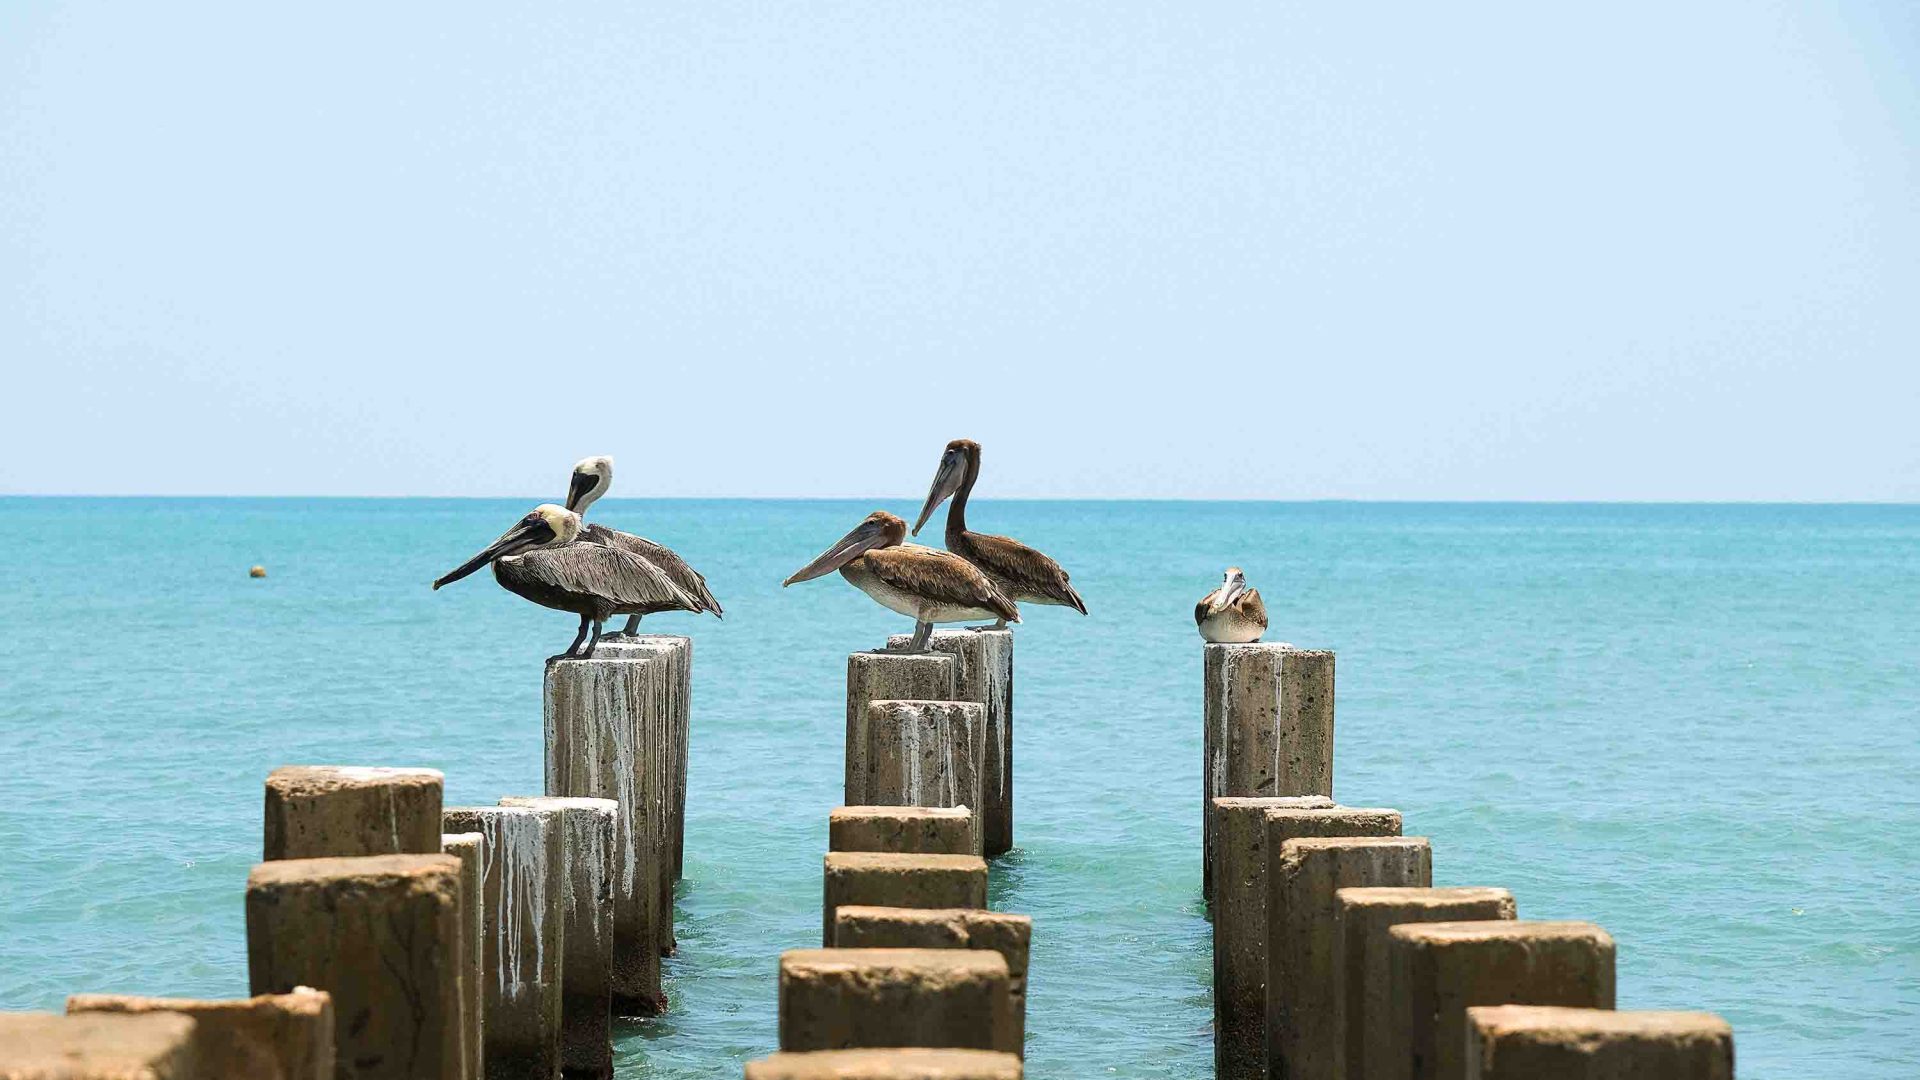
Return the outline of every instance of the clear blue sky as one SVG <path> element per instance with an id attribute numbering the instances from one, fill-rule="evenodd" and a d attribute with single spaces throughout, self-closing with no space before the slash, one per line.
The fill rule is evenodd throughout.
<path id="1" fill-rule="evenodd" d="M 923 490 L 945 440 L 966 434 L 986 444 L 984 496 L 1920 500 L 1920 3 L 1733 3 L 1566 5 L 1034 3 L 122 4 L 7 1 L 0 16 L 0 492 L 560 495 L 567 465 L 592 452 L 620 458 L 616 495 L 908 495 Z"/>

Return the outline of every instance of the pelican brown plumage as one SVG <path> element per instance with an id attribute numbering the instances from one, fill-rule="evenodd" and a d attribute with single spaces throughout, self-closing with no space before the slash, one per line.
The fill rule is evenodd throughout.
<path id="1" fill-rule="evenodd" d="M 1052 557 L 1008 537 L 968 531 L 965 516 L 969 498 L 980 472 L 981 446 L 970 439 L 956 439 L 946 446 L 921 513 L 912 531 L 915 536 L 944 499 L 954 498 L 946 520 L 945 546 L 983 571 L 1005 595 L 1016 602 L 1070 607 L 1085 615 L 1087 610 L 1082 599 L 1070 583 L 1069 575 Z M 1004 619 L 995 625 L 996 629 L 1005 627 Z"/>
<path id="2" fill-rule="evenodd" d="M 783 582 L 783 587 L 839 570 L 843 577 L 884 607 L 915 619 L 915 631 L 905 651 L 924 652 L 934 624 L 992 617 L 1002 621 L 1020 621 L 1017 606 L 979 568 L 954 553 L 906 542 L 906 521 L 886 511 L 875 511 L 825 552 Z"/>
<path id="3" fill-rule="evenodd" d="M 1268 627 L 1268 616 L 1259 592 L 1246 586 L 1244 572 L 1238 567 L 1228 567 L 1225 572 L 1223 585 L 1206 595 L 1195 607 L 1194 617 L 1201 636 L 1209 643 L 1249 643 L 1258 641 Z"/>
<path id="4" fill-rule="evenodd" d="M 630 617 L 625 629 L 609 637 L 615 638 L 635 636 L 643 615 L 671 611 L 711 612 L 718 618 L 723 616 L 722 608 L 706 584 L 705 578 L 670 548 L 643 537 L 590 523 L 584 525 L 582 539 L 619 548 L 639 557 L 656 567 L 683 593 L 695 602 L 689 605 L 672 596 L 628 613 Z M 607 455 L 584 458 L 574 466 L 565 508 L 584 517 L 589 507 L 610 489 L 613 473 L 613 459 Z"/>
<path id="5" fill-rule="evenodd" d="M 546 607 L 580 615 L 580 630 L 561 658 L 572 657 L 588 641 L 579 658 L 591 658 L 606 618 L 672 600 L 688 606 L 696 603 L 656 567 L 633 554 L 608 545 L 579 541 L 582 527 L 579 515 L 554 504 L 541 504 L 472 558 L 432 583 L 435 590 L 468 576 L 483 565 L 491 564 L 496 581 L 511 592 Z"/>

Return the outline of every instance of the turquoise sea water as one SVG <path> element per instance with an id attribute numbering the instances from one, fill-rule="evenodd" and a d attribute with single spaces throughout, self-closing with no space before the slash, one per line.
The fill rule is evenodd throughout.
<path id="1" fill-rule="evenodd" d="M 1093 614 L 1035 608 L 1017 634 L 1016 852 L 994 867 L 993 904 L 1035 917 L 1028 1074 L 1037 1078 L 1210 1076 L 1209 935 L 1199 902 L 1201 655 L 1189 612 L 1226 563 L 1242 564 L 1267 599 L 1277 639 L 1339 650 L 1336 798 L 1403 809 L 1408 831 L 1433 838 L 1437 883 L 1510 886 L 1525 917 L 1595 919 L 1618 938 L 1621 1007 L 1715 1009 L 1733 1020 L 1743 1077 L 1911 1077 L 1920 1063 L 1920 507 L 1612 506 L 986 502 L 972 516 L 1055 554 L 1072 572 Z M 496 535 L 533 500 L 0 500 L 0 1008 L 56 1008 L 71 990 L 234 996 L 246 992 L 241 886 L 258 853 L 261 778 L 280 763 L 418 764 L 445 769 L 452 804 L 537 792 L 541 779 L 540 660 L 569 641 L 574 619 L 520 602 L 481 575 L 436 594 L 426 584 Z M 688 847 L 668 1016 L 622 1030 L 623 1077 L 724 1077 L 773 1046 L 776 954 L 816 943 L 826 812 L 839 801 L 844 655 L 908 627 L 834 577 L 783 590 L 777 584 L 877 504 L 862 502 L 608 502 L 593 516 L 669 543 L 705 571 L 729 612 L 724 622 L 662 616 L 647 625 L 697 638 Z"/>

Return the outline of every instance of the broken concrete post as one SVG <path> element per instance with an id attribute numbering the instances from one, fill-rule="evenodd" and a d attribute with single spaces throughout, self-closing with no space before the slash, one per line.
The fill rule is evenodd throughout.
<path id="1" fill-rule="evenodd" d="M 980 950 L 884 949 L 792 950 L 781 955 L 778 992 L 779 1048 L 784 1051 L 914 1046 L 995 1049 L 1007 1043 L 1009 1021 L 1009 976 L 1005 961 L 996 951 Z"/>
<path id="2" fill-rule="evenodd" d="M 1203 895 L 1211 898 L 1213 858 L 1211 799 L 1224 796 L 1261 797 L 1333 795 L 1334 653 L 1323 650 L 1300 650 L 1283 643 L 1205 644 L 1204 648 Z"/>
<path id="3" fill-rule="evenodd" d="M 202 1080 L 209 1075 L 198 1060 L 194 1017 L 176 1013 L 137 1015 L 86 1014 L 70 1015 L 36 1012 L 0 1012 L 0 1080 Z"/>
<path id="4" fill-rule="evenodd" d="M 913 806 L 842 806 L 831 811 L 829 821 L 829 850 L 963 855 L 977 851 L 977 815 L 972 809 Z"/>
<path id="5" fill-rule="evenodd" d="M 462 1077 L 478 1080 L 483 1075 L 482 1034 L 485 983 L 484 948 L 484 911 L 482 896 L 484 836 L 476 832 L 442 834 L 442 852 L 461 861 L 461 922 L 464 929 L 458 966 L 462 1008 Z"/>
<path id="6" fill-rule="evenodd" d="M 104 994 L 70 995 L 65 1006 L 69 1015 L 100 1013 L 123 1014 L 178 1013 L 195 1020 L 193 1051 L 205 1080 L 334 1080 L 334 1013 L 328 993 L 301 986 L 292 992 L 232 1000 L 204 1000 Z"/>
<path id="7" fill-rule="evenodd" d="M 324 990 L 332 997 L 336 1066 L 358 1077 L 457 1078 L 461 1064 L 458 962 L 462 937 L 459 860 L 451 856 L 410 854 L 274 861 L 257 864 L 248 877 L 245 902 L 250 993 L 288 994 L 303 986 Z"/>
<path id="8" fill-rule="evenodd" d="M 482 1051 L 487 1076 L 496 1080 L 559 1074 L 566 885 L 564 835 L 560 811 L 533 807 L 451 807 L 443 814 L 447 830 L 483 833 L 483 900 L 487 978 Z"/>
<path id="9" fill-rule="evenodd" d="M 1614 1080 L 1625 1077 L 1658 1078 L 1662 1080 L 1734 1080 L 1733 1030 L 1720 1016 L 1702 1012 L 1628 1011 L 1511 1005 L 1468 1008 L 1468 1080 Z"/>
<path id="10" fill-rule="evenodd" d="M 1470 920 L 1511 920 L 1517 916 L 1513 897 L 1507 889 L 1483 887 L 1416 888 L 1393 887 L 1342 888 L 1335 893 L 1336 961 L 1344 1019 L 1346 1075 L 1350 1077 L 1385 1077 L 1404 1067 L 1407 1053 L 1405 1023 L 1391 1011 L 1388 929 L 1394 925 Z"/>
<path id="11" fill-rule="evenodd" d="M 263 860 L 271 860 L 394 854 L 438 854 L 444 774 L 435 769 L 348 766 L 289 766 L 276 769 L 266 779 Z"/>
<path id="12" fill-rule="evenodd" d="M 622 1016 L 653 1016 L 666 1008 L 659 957 L 670 944 L 671 882 L 664 851 L 669 710 L 661 704 L 674 677 L 665 660 L 650 654 L 632 658 L 554 661 L 546 666 L 544 691 L 546 795 L 613 799 L 619 806 L 615 841 L 614 932 L 611 972 L 615 1011 Z"/>
<path id="13" fill-rule="evenodd" d="M 981 800 L 984 757 L 982 739 L 983 709 L 977 702 L 880 700 L 869 703 L 866 730 L 866 779 L 861 788 L 868 805 L 886 805 L 978 808 Z"/>
<path id="14" fill-rule="evenodd" d="M 1408 1033 L 1407 1076 L 1415 1080 L 1462 1080 L 1466 1076 L 1467 1008 L 1478 1005 L 1548 1005 L 1612 1010 L 1615 1004 L 1615 945 L 1602 928 L 1587 922 L 1499 920 L 1400 925 L 1388 929 L 1391 1006 Z"/>
<path id="15" fill-rule="evenodd" d="M 833 945 L 838 948 L 925 948 L 988 949 L 998 952 L 1008 964 L 1011 1013 L 1007 1044 L 996 1048 L 1015 1054 L 1024 1054 L 1026 991 L 1032 924 L 1029 916 L 974 909 L 920 909 L 848 905 L 838 908 Z"/>
<path id="16" fill-rule="evenodd" d="M 664 826 L 669 880 L 678 882 L 683 876 L 686 795 L 690 741 L 690 709 L 692 689 L 692 640 L 682 635 L 642 634 L 630 639 L 602 642 L 595 654 L 596 658 L 625 658 L 637 655 L 659 657 L 667 666 L 667 677 L 664 686 L 671 698 L 666 706 L 669 718 L 668 768 L 669 782 Z"/>
<path id="17" fill-rule="evenodd" d="M 1004 853 L 1013 847 L 1014 798 L 1013 793 L 1013 634 L 1007 630 L 937 629 L 930 638 L 931 649 L 955 657 L 953 700 L 978 702 L 984 706 L 984 748 L 982 805 L 978 807 L 984 854 L 991 858 Z M 889 649 L 905 648 L 911 636 L 897 635 L 889 639 Z"/>
<path id="18" fill-rule="evenodd" d="M 1010 1054 L 984 1050 L 909 1048 L 888 1048 L 777 1053 L 745 1064 L 745 1080 L 1022 1080 L 1021 1060 Z"/>
<path id="19" fill-rule="evenodd" d="M 1334 899 L 1337 889 L 1364 886 L 1430 886 L 1432 874 L 1431 848 L 1424 837 L 1300 837 L 1269 848 L 1267 1044 L 1268 1076 L 1297 1080 L 1345 1080 L 1344 1041 L 1337 989 Z"/>
<path id="20" fill-rule="evenodd" d="M 551 810 L 559 812 L 565 868 L 561 1022 L 562 1068 L 566 1076 L 610 1080 L 613 1073 L 610 962 L 612 954 L 613 884 L 618 803 L 608 799 L 573 797 L 507 797 L 499 805 Z"/>
<path id="21" fill-rule="evenodd" d="M 830 852 L 824 858 L 823 944 L 832 945 L 836 912 L 841 905 L 922 908 L 985 908 L 987 904 L 987 868 L 983 859 L 970 855 L 935 855 L 864 852 Z"/>
<path id="22" fill-rule="evenodd" d="M 871 805 L 864 791 L 868 769 L 866 758 L 868 707 L 875 700 L 915 700 L 942 701 L 953 700 L 955 659 L 943 653 L 858 652 L 848 655 L 844 792 L 847 805 Z"/>

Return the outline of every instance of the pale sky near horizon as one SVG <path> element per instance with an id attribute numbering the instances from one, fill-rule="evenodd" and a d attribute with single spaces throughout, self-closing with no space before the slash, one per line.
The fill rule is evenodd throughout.
<path id="1" fill-rule="evenodd" d="M 0 9 L 0 493 L 558 494 L 576 457 L 615 454 L 618 496 L 920 495 L 949 437 L 985 443 L 982 496 L 1920 501 L 1920 3 L 1475 4 L 751 3 L 325 5 L 10 3 Z"/>

